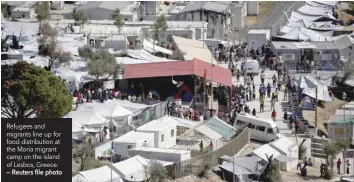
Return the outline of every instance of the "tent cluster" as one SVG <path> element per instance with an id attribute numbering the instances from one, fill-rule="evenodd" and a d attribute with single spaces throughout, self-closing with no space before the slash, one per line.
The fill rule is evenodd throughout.
<path id="1" fill-rule="evenodd" d="M 147 173 L 147 169 L 153 162 L 157 162 L 165 166 L 171 165 L 173 163 L 169 162 L 146 159 L 138 155 L 121 162 L 115 163 L 111 165 L 106 165 L 102 167 L 90 170 L 80 172 L 76 175 L 72 177 L 72 182 L 105 182 L 110 181 L 114 182 L 133 181 L 145 181 L 149 175 L 145 173 Z"/>
<path id="2" fill-rule="evenodd" d="M 101 131 L 105 128 L 113 125 L 118 127 L 126 124 L 131 125 L 132 117 L 139 114 L 144 110 L 150 106 L 143 104 L 133 103 L 129 101 L 115 99 L 113 100 L 109 100 L 103 103 L 96 101 L 91 102 L 93 103 L 86 103 L 79 105 L 79 107 L 65 115 L 64 118 L 72 118 L 72 138 L 77 140 L 83 137 L 85 132 L 97 133 Z"/>
<path id="3" fill-rule="evenodd" d="M 305 5 L 299 8 L 297 12 L 292 12 L 289 19 L 286 15 L 288 23 L 280 29 L 280 34 L 276 37 L 287 40 L 300 41 L 330 41 L 334 31 L 343 30 L 343 26 L 339 25 L 339 20 L 334 17 L 332 9 L 336 5 L 333 3 L 322 3 L 317 2 L 307 1 Z"/>

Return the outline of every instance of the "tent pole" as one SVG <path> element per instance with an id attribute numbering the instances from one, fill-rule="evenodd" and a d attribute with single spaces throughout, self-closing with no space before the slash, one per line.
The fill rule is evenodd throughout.
<path id="1" fill-rule="evenodd" d="M 318 113 L 317 105 L 318 101 L 318 88 L 316 85 L 316 91 L 315 98 L 316 96 L 315 100 L 316 98 L 315 105 L 315 137 L 317 137 L 317 127 Z"/>

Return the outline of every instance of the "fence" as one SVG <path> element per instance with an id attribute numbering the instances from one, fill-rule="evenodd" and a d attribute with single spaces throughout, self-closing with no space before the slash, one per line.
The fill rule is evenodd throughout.
<path id="1" fill-rule="evenodd" d="M 200 173 L 201 171 L 205 169 L 206 165 L 208 165 L 215 166 L 219 164 L 218 162 L 219 158 L 220 157 L 224 155 L 233 156 L 237 153 L 245 146 L 249 143 L 250 139 L 250 134 L 248 128 L 244 128 L 246 129 L 235 138 L 222 147 L 206 154 L 191 158 L 191 159 L 183 161 L 173 164 L 174 165 L 169 168 L 169 175 L 175 179 L 190 175 L 196 175 Z"/>
<path id="2" fill-rule="evenodd" d="M 159 103 L 154 105 L 154 106 L 146 108 L 146 109 L 133 118 L 132 123 L 137 127 L 138 127 L 146 123 L 159 118 L 166 115 L 167 113 L 167 102 L 163 102 Z"/>

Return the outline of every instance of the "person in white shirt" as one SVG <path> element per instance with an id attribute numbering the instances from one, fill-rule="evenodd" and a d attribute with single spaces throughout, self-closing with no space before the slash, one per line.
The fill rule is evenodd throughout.
<path id="1" fill-rule="evenodd" d="M 132 102 L 136 102 L 137 97 L 134 95 L 132 97 Z"/>
<path id="2" fill-rule="evenodd" d="M 128 97 L 129 102 L 130 101 L 132 101 L 132 98 L 130 94 Z"/>
<path id="3" fill-rule="evenodd" d="M 264 85 L 265 77 L 266 79 L 266 75 L 263 70 L 260 75 L 261 80 L 261 84 Z"/>

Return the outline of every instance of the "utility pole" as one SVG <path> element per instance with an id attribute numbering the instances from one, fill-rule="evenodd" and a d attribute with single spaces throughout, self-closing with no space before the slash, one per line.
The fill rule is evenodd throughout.
<path id="1" fill-rule="evenodd" d="M 202 82 L 203 86 L 203 111 L 205 115 L 205 109 L 206 105 L 205 107 L 206 103 L 206 92 L 207 94 L 206 89 L 206 70 L 203 71 L 205 71 L 205 75 L 203 79 L 203 84 Z"/>
<path id="2" fill-rule="evenodd" d="M 212 53 L 210 57 L 211 67 L 211 108 L 212 112 L 214 112 L 213 109 L 214 100 L 213 95 L 213 69 L 212 71 L 213 67 L 213 64 L 212 59 L 213 61 L 212 57 L 213 59 Z"/>
<path id="3" fill-rule="evenodd" d="M 317 137 L 317 127 L 318 113 L 317 107 L 318 97 L 318 88 L 316 85 L 315 103 L 315 137 Z"/>
<path id="4" fill-rule="evenodd" d="M 204 29 L 205 31 L 204 27 L 205 23 L 204 25 L 204 10 L 203 5 L 204 7 L 204 1 L 202 1 L 202 18 L 201 18 L 203 22 L 202 25 L 203 26 L 202 30 L 202 34 L 203 46 L 203 50 L 204 48 Z"/>

